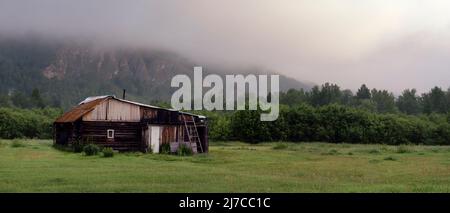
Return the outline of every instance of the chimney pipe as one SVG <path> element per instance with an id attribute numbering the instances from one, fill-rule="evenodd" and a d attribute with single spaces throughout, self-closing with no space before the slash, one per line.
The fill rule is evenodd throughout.
<path id="1" fill-rule="evenodd" d="M 123 89 L 123 94 L 122 99 L 124 99 L 125 101 L 126 95 L 126 91 L 127 90 Z"/>

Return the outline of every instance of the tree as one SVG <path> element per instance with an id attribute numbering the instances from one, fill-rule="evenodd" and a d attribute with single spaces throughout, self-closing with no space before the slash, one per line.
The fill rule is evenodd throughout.
<path id="1" fill-rule="evenodd" d="M 423 104 L 423 111 L 428 114 L 433 112 L 440 113 L 445 113 L 449 111 L 449 106 L 447 106 L 446 94 L 445 93 L 442 89 L 438 87 L 435 87 L 428 93 L 423 94 L 421 99 Z"/>
<path id="2" fill-rule="evenodd" d="M 315 135 L 317 131 L 317 116 L 315 112 L 315 108 L 304 104 L 296 106 L 282 112 L 281 117 L 285 119 L 286 125 L 285 131 L 287 135 L 287 139 L 290 141 L 312 141 L 316 140 Z"/>
<path id="3" fill-rule="evenodd" d="M 356 94 L 357 99 L 361 100 L 366 99 L 370 99 L 371 97 L 371 93 L 368 87 L 364 84 L 362 84 L 362 85 L 358 90 Z"/>
<path id="4" fill-rule="evenodd" d="M 322 101 L 323 101 L 322 105 L 333 104 L 331 103 L 336 103 L 340 102 L 342 94 L 341 90 L 340 92 L 340 87 L 336 84 L 325 83 L 322 87 L 321 94 L 322 92 Z"/>
<path id="5" fill-rule="evenodd" d="M 31 105 L 29 100 L 27 96 L 25 96 L 22 92 L 18 91 L 20 92 L 14 92 L 11 97 L 11 100 L 14 106 L 21 108 L 30 108 Z"/>
<path id="6" fill-rule="evenodd" d="M 325 83 L 320 88 L 317 86 L 313 87 L 310 93 L 308 94 L 311 105 L 316 106 L 321 106 L 334 103 L 339 103 L 341 99 L 342 93 L 340 90 L 339 86 L 335 84 Z"/>
<path id="7" fill-rule="evenodd" d="M 45 106 L 44 100 L 42 98 L 40 94 L 40 91 L 36 88 L 34 89 L 33 90 L 31 96 L 31 103 L 33 107 L 42 108 L 46 107 Z"/>
<path id="8" fill-rule="evenodd" d="M 255 143 L 263 141 L 270 141 L 272 140 L 269 127 L 268 129 L 268 122 L 264 122 L 260 121 L 261 110 L 241 110 L 235 112 L 231 118 L 230 127 L 233 133 L 233 135 L 241 140 L 252 143 Z"/>
<path id="9" fill-rule="evenodd" d="M 0 107 L 10 107 L 11 103 L 10 104 L 10 99 L 8 95 L 0 95 Z"/>
<path id="10" fill-rule="evenodd" d="M 308 94 L 307 92 L 308 99 L 310 104 L 314 106 L 319 106 L 321 103 L 320 90 L 319 86 L 315 85 L 311 90 Z"/>
<path id="11" fill-rule="evenodd" d="M 421 106 L 419 98 L 416 94 L 416 89 L 407 89 L 402 92 L 402 93 L 398 98 L 396 105 L 401 112 L 408 114 L 419 114 L 421 111 Z"/>
<path id="12" fill-rule="evenodd" d="M 386 90 L 382 90 L 372 89 L 371 94 L 373 102 L 376 104 L 377 111 L 381 113 L 395 113 L 396 111 L 395 99 L 394 95 Z"/>
<path id="13" fill-rule="evenodd" d="M 377 110 L 377 106 L 375 102 L 373 100 L 369 99 L 362 99 L 364 100 L 359 100 L 359 102 L 357 108 L 372 112 L 376 112 Z"/>
<path id="14" fill-rule="evenodd" d="M 348 89 L 342 91 L 341 101 L 340 102 L 345 105 L 350 106 L 354 104 L 354 96 L 352 91 Z"/>
<path id="15" fill-rule="evenodd" d="M 281 93 L 280 96 L 280 103 L 290 106 L 298 105 L 298 104 L 306 102 L 306 95 L 304 90 L 302 89 L 298 90 L 294 89 L 290 89 L 285 93 Z"/>

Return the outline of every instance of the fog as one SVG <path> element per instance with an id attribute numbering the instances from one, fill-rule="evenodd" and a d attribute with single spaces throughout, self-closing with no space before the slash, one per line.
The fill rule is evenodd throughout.
<path id="1" fill-rule="evenodd" d="M 417 88 L 421 93 L 436 85 L 447 89 L 450 85 L 450 2 L 443 0 L 426 1 L 414 0 L 313 0 L 309 1 L 291 0 L 233 0 L 211 1 L 203 0 L 126 1 L 98 0 L 42 0 L 38 1 L 14 0 L 0 0 L 0 34 L 13 36 L 30 33 L 36 33 L 51 38 L 81 39 L 86 38 L 108 45 L 128 45 L 137 47 L 158 48 L 168 49 L 202 64 L 240 65 L 264 67 L 297 79 L 303 81 L 311 81 L 317 83 L 332 82 L 354 90 L 364 82 L 370 87 L 387 89 L 399 94 L 403 88 Z"/>

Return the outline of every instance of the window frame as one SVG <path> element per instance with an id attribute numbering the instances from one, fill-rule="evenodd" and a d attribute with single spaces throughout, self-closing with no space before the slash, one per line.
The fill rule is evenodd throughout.
<path id="1" fill-rule="evenodd" d="M 114 129 L 107 129 L 107 139 L 114 139 L 115 135 L 115 133 Z M 111 137 L 110 135 L 111 132 Z"/>

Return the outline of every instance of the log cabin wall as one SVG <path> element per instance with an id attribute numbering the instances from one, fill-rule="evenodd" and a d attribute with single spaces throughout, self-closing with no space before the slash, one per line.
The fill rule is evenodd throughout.
<path id="1" fill-rule="evenodd" d="M 142 132 L 143 128 L 141 123 L 133 122 L 101 122 L 97 121 L 95 122 L 83 121 L 81 124 L 81 134 L 84 140 L 92 140 L 94 143 L 104 147 L 110 147 L 116 150 L 136 151 L 145 149 L 142 143 Z M 113 134 L 112 137 L 108 137 L 108 130 L 113 130 Z"/>
<path id="2" fill-rule="evenodd" d="M 72 123 L 64 123 L 60 124 L 54 124 L 55 133 L 54 140 L 55 143 L 61 145 L 66 145 L 70 144 L 73 139 L 74 136 L 73 125 Z"/>

